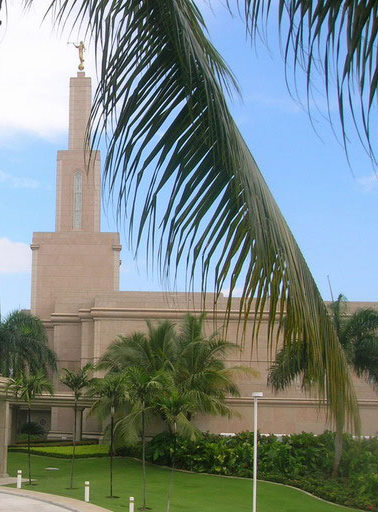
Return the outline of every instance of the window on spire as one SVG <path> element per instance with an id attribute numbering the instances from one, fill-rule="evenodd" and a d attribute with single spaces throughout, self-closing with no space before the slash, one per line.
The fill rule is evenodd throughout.
<path id="1" fill-rule="evenodd" d="M 74 175 L 74 196 L 73 229 L 82 229 L 82 185 L 83 179 L 81 171 L 76 171 Z"/>

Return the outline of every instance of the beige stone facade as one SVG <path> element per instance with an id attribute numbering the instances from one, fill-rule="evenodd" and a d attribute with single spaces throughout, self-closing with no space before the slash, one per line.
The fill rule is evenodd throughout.
<path id="1" fill-rule="evenodd" d="M 79 72 L 77 77 L 70 79 L 70 111 L 69 150 L 58 152 L 56 232 L 50 233 L 34 233 L 32 245 L 33 255 L 32 288 L 32 312 L 43 320 L 48 330 L 51 345 L 58 355 L 60 368 L 78 368 L 89 361 L 96 361 L 113 340 L 120 334 L 129 334 L 137 330 L 145 330 L 145 320 L 169 319 L 179 324 L 185 314 L 200 311 L 200 298 L 198 294 L 141 292 L 119 292 L 120 245 L 118 233 L 104 233 L 100 231 L 100 156 L 98 152 L 91 160 L 89 170 L 86 165 L 88 158 L 84 150 L 85 130 L 91 103 L 90 78 Z M 256 370 L 256 376 L 241 376 L 239 382 L 241 398 L 229 400 L 237 414 L 231 418 L 197 417 L 196 422 L 201 429 L 216 432 L 237 432 L 252 428 L 252 391 L 263 391 L 264 395 L 260 402 L 260 415 L 259 426 L 262 432 L 285 433 L 308 431 L 318 433 L 329 427 L 323 410 L 315 399 L 304 395 L 297 384 L 279 395 L 274 395 L 266 385 L 266 373 L 270 363 L 265 331 L 263 324 L 257 345 L 251 346 L 252 318 L 242 347 L 230 354 L 227 361 L 229 365 L 244 365 Z M 356 385 L 361 411 L 363 434 L 377 434 L 378 396 L 365 382 L 357 380 Z M 72 416 L 69 410 L 53 408 L 51 412 L 51 435 L 64 436 L 71 432 Z M 209 335 L 217 326 L 221 328 L 226 300 L 221 298 L 215 314 L 212 307 L 207 308 L 207 331 Z M 238 328 L 237 300 L 227 333 L 228 341 L 236 341 Z M 84 431 L 87 435 L 99 433 L 102 427 L 93 419 L 88 419 L 84 413 Z M 351 303 L 352 308 L 372 306 L 377 308 L 377 304 Z M 58 392 L 64 391 L 57 381 Z"/>

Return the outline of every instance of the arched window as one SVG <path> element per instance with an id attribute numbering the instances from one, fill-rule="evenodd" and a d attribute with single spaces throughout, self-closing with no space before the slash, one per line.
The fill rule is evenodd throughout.
<path id="1" fill-rule="evenodd" d="M 82 229 L 82 187 L 83 179 L 81 171 L 76 171 L 74 175 L 74 200 L 73 223 L 73 229 Z"/>

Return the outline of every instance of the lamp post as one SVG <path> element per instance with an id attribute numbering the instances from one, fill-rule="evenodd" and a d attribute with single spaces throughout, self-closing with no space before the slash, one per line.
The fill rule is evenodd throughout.
<path id="1" fill-rule="evenodd" d="M 257 439 L 257 420 L 258 402 L 258 398 L 264 397 L 262 392 L 252 392 L 252 396 L 254 400 L 254 435 L 253 458 L 253 512 L 256 512 L 257 494 L 257 444 L 258 446 Z"/>

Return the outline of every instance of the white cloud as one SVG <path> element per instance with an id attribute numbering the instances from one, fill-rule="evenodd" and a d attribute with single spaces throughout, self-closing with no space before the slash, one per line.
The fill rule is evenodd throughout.
<path id="1" fill-rule="evenodd" d="M 52 29 L 52 25 L 49 19 L 40 24 L 49 4 L 49 0 L 43 0 L 24 12 L 21 7 L 22 2 L 7 2 L 8 15 L 0 27 L 0 113 L 0 134 L 3 139 L 22 132 L 30 133 L 52 141 L 58 135 L 68 131 L 68 77 L 76 75 L 78 60 L 77 50 L 71 45 L 66 44 L 68 40 L 77 41 L 79 37 L 65 33 L 58 36 L 57 31 Z M 86 74 L 94 77 L 94 51 L 86 53 Z"/>
<path id="2" fill-rule="evenodd" d="M 357 181 L 367 193 L 377 189 L 378 187 L 378 175 L 374 173 L 373 174 L 366 176 L 361 177 L 357 179 Z"/>
<path id="3" fill-rule="evenodd" d="M 243 293 L 243 288 L 241 287 L 235 287 L 232 293 L 233 297 L 241 297 L 242 293 Z M 230 289 L 222 289 L 221 292 L 224 295 L 222 296 L 228 297 L 230 293 Z"/>
<path id="4" fill-rule="evenodd" d="M 0 273 L 23 273 L 31 271 L 31 251 L 29 245 L 21 242 L 14 242 L 6 238 L 0 238 Z"/>
<path id="5" fill-rule="evenodd" d="M 11 188 L 35 189 L 40 187 L 40 183 L 38 181 L 28 177 L 22 177 L 14 176 L 1 170 L 0 171 L 0 187 L 3 183 Z"/>

